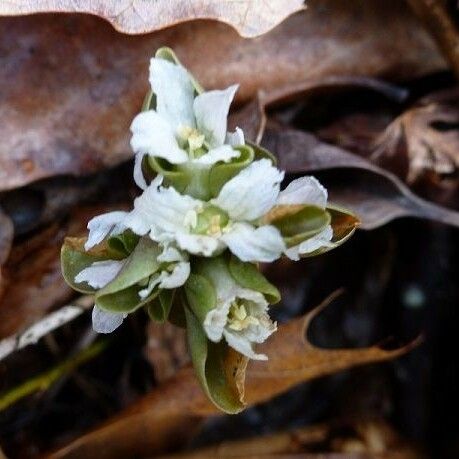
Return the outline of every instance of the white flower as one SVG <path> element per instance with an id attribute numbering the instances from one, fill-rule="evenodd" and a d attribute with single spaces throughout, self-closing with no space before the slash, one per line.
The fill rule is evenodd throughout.
<path id="1" fill-rule="evenodd" d="M 327 203 L 328 195 L 327 191 L 314 176 L 305 176 L 291 182 L 278 196 L 277 204 L 282 205 L 309 204 L 325 209 Z M 331 242 L 333 235 L 333 230 L 331 225 L 327 225 L 320 233 L 302 242 L 298 245 L 289 248 L 284 252 L 291 260 L 299 260 L 301 254 L 311 253 L 323 247 L 332 247 L 335 245 Z"/>
<path id="2" fill-rule="evenodd" d="M 311 253 L 322 247 L 332 247 L 333 232 L 330 225 L 317 235 L 293 247 L 287 248 L 278 229 L 271 225 L 254 226 L 254 221 L 262 217 L 276 205 L 307 204 L 325 208 L 327 201 L 327 190 L 313 177 L 303 177 L 293 181 L 281 192 L 280 183 L 284 177 L 283 173 L 271 165 L 269 160 L 264 159 L 254 162 L 225 184 L 216 198 L 206 202 L 179 193 L 172 187 L 166 188 L 161 186 L 162 177 L 158 176 L 134 202 L 134 209 L 130 212 L 121 212 L 105 214 L 91 220 L 88 225 L 90 232 L 87 244 L 87 249 L 107 236 L 128 228 L 138 235 L 148 235 L 154 240 L 160 243 L 175 243 L 182 250 L 195 255 L 212 256 L 222 252 L 227 246 L 241 261 L 270 262 L 275 260 L 284 253 L 293 260 L 298 260 L 301 254 Z"/>
<path id="3" fill-rule="evenodd" d="M 278 258 L 286 248 L 279 230 L 270 225 L 255 227 L 251 222 L 264 215 L 274 205 L 279 194 L 279 188 L 284 174 L 271 165 L 269 160 L 264 159 L 253 163 L 225 184 L 216 198 L 206 202 L 179 193 L 172 187 L 166 188 L 159 185 L 159 180 L 152 183 L 134 203 L 134 210 L 117 223 L 140 235 L 148 234 L 154 240 L 160 243 L 175 242 L 179 248 L 192 254 L 206 256 L 216 255 L 227 247 L 243 261 L 269 262 Z"/>
<path id="4" fill-rule="evenodd" d="M 170 246 L 164 248 L 162 253 L 156 259 L 162 263 L 168 263 L 167 267 L 151 276 L 146 287 L 139 291 L 139 301 L 147 298 L 156 286 L 162 289 L 173 289 L 182 286 L 188 278 L 190 273 L 190 265 L 185 254 L 174 248 Z M 95 262 L 77 274 L 74 279 L 76 283 L 81 283 L 85 282 L 95 289 L 100 289 L 104 287 L 114 280 L 126 263 L 127 259 L 122 260 L 107 260 Z M 92 317 L 93 329 L 99 333 L 110 333 L 120 326 L 127 314 L 107 311 L 95 305 L 93 309 Z"/>
<path id="5" fill-rule="evenodd" d="M 263 354 L 257 354 L 252 347 L 252 343 L 263 343 L 277 328 L 276 323 L 272 322 L 268 314 L 268 304 L 262 293 L 243 288 L 236 284 L 229 274 L 222 270 L 219 270 L 212 275 L 217 298 L 216 306 L 207 313 L 203 325 L 206 334 L 211 341 L 219 342 L 223 337 L 232 348 L 251 359 L 267 360 L 267 356 Z"/>
<path id="6" fill-rule="evenodd" d="M 136 155 L 134 178 L 139 187 L 145 189 L 147 185 L 141 170 L 142 157 L 146 155 L 163 158 L 173 164 L 191 162 L 208 167 L 219 161 L 227 162 L 241 154 L 231 147 L 244 144 L 244 138 L 241 130 L 237 129 L 235 133 L 227 133 L 227 118 L 230 105 L 238 86 L 234 85 L 224 90 L 216 90 L 205 92 L 195 97 L 195 90 L 190 75 L 184 67 L 159 58 L 152 58 L 150 64 L 150 83 L 156 98 L 156 110 L 148 110 L 137 115 L 131 125 L 132 136 L 131 145 Z"/>

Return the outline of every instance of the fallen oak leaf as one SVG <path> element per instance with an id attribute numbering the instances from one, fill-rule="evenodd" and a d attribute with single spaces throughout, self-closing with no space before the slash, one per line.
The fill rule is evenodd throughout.
<path id="1" fill-rule="evenodd" d="M 459 169 L 459 111 L 456 106 L 458 101 L 456 97 L 445 103 L 431 102 L 426 104 L 422 101 L 395 119 L 375 141 L 374 149 L 371 155 L 371 160 L 386 167 L 390 168 L 396 172 L 399 168 L 390 167 L 393 162 L 399 163 L 402 157 L 406 164 L 406 173 L 402 174 L 402 178 L 409 184 L 414 183 L 430 172 L 438 176 L 453 176 Z"/>
<path id="2" fill-rule="evenodd" d="M 269 356 L 269 364 L 251 361 L 246 372 L 246 399 L 248 404 L 255 404 L 272 398 L 274 393 L 278 394 L 301 382 L 331 374 L 358 365 L 392 359 L 404 354 L 420 343 L 420 338 L 403 347 L 393 350 L 386 350 L 377 345 L 361 349 L 322 349 L 312 344 L 308 339 L 308 331 L 314 318 L 337 297 L 343 292 L 339 290 L 332 294 L 303 318 L 294 320 L 282 325 L 282 331 L 273 335 L 270 340 L 260 346 L 260 350 Z M 289 337 L 289 343 L 285 345 L 286 337 Z"/>
<path id="3" fill-rule="evenodd" d="M 187 439 L 203 418 L 221 413 L 207 398 L 201 389 L 191 367 L 187 366 L 181 370 L 172 378 L 117 416 L 101 426 L 46 456 L 50 459 L 65 458 L 96 457 L 103 459 L 151 455 L 175 449 Z M 249 405 L 266 401 L 300 383 L 329 374 L 366 363 L 389 360 L 402 355 L 418 344 L 419 339 L 396 350 L 386 350 L 376 346 L 363 349 L 326 350 L 315 347 L 304 336 L 318 312 L 337 296 L 338 292 L 331 296 L 320 306 L 306 315 L 280 326 L 278 332 L 259 349 L 269 355 L 269 360 L 261 365 L 251 361 L 246 371 L 245 399 Z"/>
<path id="4" fill-rule="evenodd" d="M 206 88 L 220 88 L 240 82 L 239 101 L 248 100 L 260 89 L 271 90 L 309 78 L 318 80 L 329 75 L 388 75 L 393 78 L 412 77 L 443 69 L 446 65 L 428 37 L 402 2 L 353 1 L 323 0 L 319 5 L 311 4 L 306 12 L 292 16 L 270 33 L 255 40 L 244 40 L 226 25 L 204 22 L 182 24 L 171 29 L 141 37 L 122 36 L 96 18 L 80 16 L 39 16 L 1 19 L 0 49 L 5 49 L 0 68 L 0 86 L 9 88 L 0 95 L 0 135 L 3 141 L 0 147 L 0 190 L 12 189 L 45 177 L 66 174 L 78 175 L 90 173 L 133 158 L 129 146 L 129 125 L 141 106 L 147 87 L 148 62 L 155 49 L 166 44 L 173 47 L 184 63 Z M 33 86 L 33 97 L 25 97 Z M 277 59 L 271 58 L 274 49 Z"/>
<path id="5" fill-rule="evenodd" d="M 235 28 L 242 37 L 254 37 L 266 33 L 294 13 L 304 9 L 303 0 L 276 0 L 268 2 L 261 0 L 244 0 L 237 2 L 226 0 L 216 3 L 210 0 L 193 0 L 186 2 L 163 0 L 149 2 L 134 0 L 114 1 L 89 0 L 77 2 L 70 0 L 18 0 L 0 4 L 0 15 L 8 16 L 50 12 L 69 13 L 86 13 L 98 16 L 108 21 L 117 31 L 129 34 L 143 34 L 159 30 L 183 22 L 199 19 L 210 19 L 224 22 Z"/>

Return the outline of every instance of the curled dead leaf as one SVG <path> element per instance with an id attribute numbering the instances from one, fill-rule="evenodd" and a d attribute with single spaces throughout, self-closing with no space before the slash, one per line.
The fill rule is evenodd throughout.
<path id="1" fill-rule="evenodd" d="M 376 140 L 374 150 L 371 156 L 372 160 L 396 172 L 409 184 L 413 184 L 431 174 L 440 178 L 454 178 L 459 169 L 459 112 L 457 108 L 458 96 L 457 90 L 451 92 L 448 100 L 437 101 L 432 99 L 422 100 L 413 107 L 395 119 Z M 400 167 L 400 162 L 404 162 L 404 167 Z"/>
<path id="2" fill-rule="evenodd" d="M 0 14 L 5 16 L 52 12 L 71 13 L 87 13 L 99 16 L 109 22 L 117 31 L 129 34 L 141 34 L 156 31 L 179 23 L 196 19 L 211 19 L 220 21 L 228 24 L 235 28 L 243 37 L 252 37 L 264 34 L 277 25 L 290 15 L 304 8 L 302 0 L 275 0 L 268 3 L 260 0 L 245 0 L 238 2 L 224 0 L 217 3 L 209 0 L 194 0 L 186 2 L 163 0 L 152 2 L 135 1 L 130 0 L 116 1 L 89 0 L 77 2 L 70 0 L 48 0 L 44 1 L 28 0 L 17 0 L 13 2 L 8 2 L 0 4 Z"/>
<path id="3" fill-rule="evenodd" d="M 211 404 L 201 389 L 191 367 L 186 367 L 151 393 L 104 425 L 88 433 L 48 455 L 49 459 L 91 457 L 97 455 L 100 459 L 142 456 L 170 450 L 183 442 L 193 433 L 192 426 L 197 427 L 200 419 L 212 415 L 221 414 L 215 406 Z M 336 295 L 335 293 L 319 307 L 305 316 L 281 325 L 277 333 L 262 346 L 261 350 L 269 356 L 269 361 L 261 363 L 250 361 L 246 371 L 246 390 L 245 399 L 249 405 L 266 401 L 300 383 L 362 364 L 389 360 L 402 355 L 417 345 L 418 340 L 396 350 L 386 350 L 376 346 L 363 349 L 320 349 L 311 344 L 305 335 L 313 319 Z"/>
<path id="4" fill-rule="evenodd" d="M 459 212 L 431 203 L 417 196 L 396 176 L 390 172 L 360 157 L 338 147 L 319 141 L 314 135 L 300 131 L 272 125 L 266 132 L 263 141 L 263 145 L 272 150 L 277 152 L 280 167 L 291 173 L 300 173 L 318 171 L 330 171 L 338 168 L 340 173 L 328 178 L 324 176 L 323 181 L 329 192 L 330 200 L 335 203 L 351 210 L 361 219 L 361 227 L 365 229 L 372 229 L 385 224 L 397 218 L 404 217 L 414 217 L 430 219 L 455 226 L 459 226 Z"/>
<path id="5" fill-rule="evenodd" d="M 140 108 L 147 89 L 148 61 L 156 49 L 165 44 L 173 47 L 184 63 L 206 88 L 223 87 L 240 82 L 239 101 L 247 100 L 259 90 L 269 91 L 307 79 L 319 79 L 332 75 L 387 75 L 393 78 L 412 77 L 443 69 L 445 65 L 430 39 L 415 20 L 403 2 L 353 1 L 324 0 L 319 4 L 311 3 L 306 11 L 292 16 L 270 33 L 255 40 L 244 40 L 226 25 L 200 21 L 180 25 L 168 30 L 140 37 L 125 37 L 97 19 L 78 15 L 57 16 L 49 15 L 1 19 L 0 49 L 5 50 L 1 57 L 0 84 L 7 89 L 0 94 L 0 134 L 3 140 L 0 149 L 0 190 L 18 187 L 44 177 L 65 174 L 88 174 L 132 158 L 129 146 L 129 125 Z M 29 7 L 36 2 L 19 2 Z M 13 7 L 11 3 L 4 3 L 4 9 Z"/>

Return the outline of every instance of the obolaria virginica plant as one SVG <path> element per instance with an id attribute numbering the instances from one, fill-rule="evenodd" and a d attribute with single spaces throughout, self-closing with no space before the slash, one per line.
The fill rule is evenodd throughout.
<path id="1" fill-rule="evenodd" d="M 260 272 L 257 263 L 274 261 L 283 256 L 293 260 L 321 254 L 341 244 L 353 233 L 358 222 L 352 214 L 327 203 L 327 191 L 313 176 L 295 179 L 281 190 L 284 173 L 277 169 L 274 155 L 244 140 L 242 129 L 227 133 L 227 116 L 237 86 L 206 92 L 180 63 L 169 48 L 161 48 L 150 62 L 151 92 L 147 95 L 142 112 L 133 120 L 131 145 L 135 153 L 134 180 L 144 192 L 135 200 L 131 212 L 115 211 L 95 217 L 88 224 L 88 238 L 67 238 L 62 249 L 62 268 L 66 281 L 77 291 L 94 294 L 93 328 L 100 333 L 110 333 L 120 326 L 126 316 L 143 307 L 154 321 L 169 321 L 186 328 L 192 361 L 198 378 L 209 399 L 225 412 L 236 413 L 243 409 L 244 372 L 248 359 L 266 360 L 267 356 L 257 351 L 257 346 L 276 332 L 276 323 L 270 319 L 269 307 L 280 300 L 279 291 Z"/>

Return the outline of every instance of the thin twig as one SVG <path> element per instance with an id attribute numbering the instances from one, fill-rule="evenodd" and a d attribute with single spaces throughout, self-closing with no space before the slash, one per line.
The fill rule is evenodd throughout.
<path id="1" fill-rule="evenodd" d="M 67 305 L 52 313 L 46 316 L 42 319 L 25 330 L 0 341 L 0 361 L 12 353 L 25 347 L 31 344 L 35 344 L 38 340 L 50 332 L 71 321 L 90 308 L 94 303 L 93 297 L 89 295 L 84 295 L 79 298 L 72 304 Z"/>
<path id="2" fill-rule="evenodd" d="M 406 0 L 412 9 L 430 33 L 432 37 L 436 42 L 440 50 L 449 63 L 457 78 L 459 78 L 459 31 L 453 19 L 449 13 L 445 2 L 441 0 Z"/>
<path id="3" fill-rule="evenodd" d="M 0 395 L 0 412 L 21 399 L 38 391 L 44 391 L 62 376 L 66 375 L 82 364 L 95 357 L 103 351 L 107 345 L 107 340 L 100 341 L 85 349 L 76 355 L 70 358 L 53 368 Z"/>

